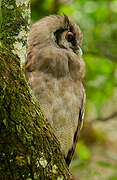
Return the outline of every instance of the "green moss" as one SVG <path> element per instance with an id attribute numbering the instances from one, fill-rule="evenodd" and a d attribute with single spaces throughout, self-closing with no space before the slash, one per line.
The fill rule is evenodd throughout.
<path id="1" fill-rule="evenodd" d="M 24 18 L 23 15 L 23 11 L 25 10 L 22 10 L 27 8 L 25 6 L 21 7 L 17 7 L 15 1 L 13 0 L 8 0 L 10 1 L 4 0 L 2 0 L 1 7 L 1 13 L 3 18 L 4 16 L 5 17 L 4 19 L 2 18 L 1 23 L 1 32 L 2 32 L 1 34 L 2 44 L 6 45 L 4 46 L 8 46 L 10 45 L 13 49 L 13 44 L 16 40 L 17 35 L 18 35 L 21 30 L 25 30 L 27 31 L 29 24 L 28 25 L 28 20 L 29 16 Z M 23 45 L 26 45 L 26 40 L 23 40 L 23 39 L 19 41 L 23 42 Z"/>
<path id="2" fill-rule="evenodd" d="M 49 132 L 51 128 L 40 109 L 38 102 L 31 96 L 30 91 L 26 82 L 23 72 L 20 67 L 19 59 L 8 49 L 4 48 L 0 48 L 0 100 L 0 125 L 1 129 L 0 138 L 0 142 L 6 146 L 0 144 L 0 157 L 2 157 L 0 160 L 0 178 L 13 179 L 24 179 L 28 178 L 37 179 L 43 177 L 45 180 L 50 178 L 55 179 L 58 177 L 64 176 L 64 179 L 68 179 L 69 175 L 68 171 L 64 164 L 64 160 L 59 149 L 59 144 L 52 132 Z M 56 167 L 56 174 L 55 171 L 55 166 Z"/>

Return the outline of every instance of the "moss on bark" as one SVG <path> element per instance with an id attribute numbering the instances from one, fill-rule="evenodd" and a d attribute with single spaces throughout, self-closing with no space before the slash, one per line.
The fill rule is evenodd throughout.
<path id="1" fill-rule="evenodd" d="M 10 47 L 10 48 L 14 54 L 17 54 L 20 59 L 20 62 L 21 64 L 25 62 L 26 52 L 27 33 L 29 29 L 30 19 L 30 8 L 29 0 L 2 0 L 0 3 L 0 11 L 1 9 L 0 16 L 0 43 L 1 47 L 3 45 L 8 48 Z"/>
<path id="2" fill-rule="evenodd" d="M 38 104 L 31 95 L 22 70 L 21 71 L 19 60 L 10 50 L 4 48 L 0 48 L 0 128 L 0 175 L 0 179 L 25 179 L 29 180 L 34 179 L 41 179 L 43 180 L 56 179 L 60 180 L 65 179 L 71 179 L 69 172 L 65 165 L 64 160 L 62 156 L 60 151 L 58 142 L 53 134 L 52 129 L 43 115 Z"/>
<path id="3" fill-rule="evenodd" d="M 27 14 L 26 8 L 27 10 L 28 2 L 27 5 L 19 3 L 19 5 L 15 2 L 23 2 L 20 0 L 2 0 L 1 3 L 1 13 L 0 13 L 2 18 L 1 19 L 1 28 L 0 30 L 1 34 L 1 38 L 2 44 L 3 42 L 5 46 L 9 46 L 13 47 L 13 43 L 16 41 L 16 37 L 20 32 L 22 30 L 28 31 L 29 21 L 28 22 L 29 16 L 29 11 Z M 26 44 L 26 40 L 21 39 L 21 42 L 22 40 L 25 46 Z"/>

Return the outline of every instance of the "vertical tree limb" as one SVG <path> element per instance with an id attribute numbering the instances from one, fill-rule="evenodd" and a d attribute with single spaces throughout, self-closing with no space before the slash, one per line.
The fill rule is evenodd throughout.
<path id="1" fill-rule="evenodd" d="M 28 180 L 52 180 L 56 179 L 59 180 L 68 179 L 72 179 L 72 177 L 67 167 L 66 167 L 64 159 L 60 151 L 59 146 L 60 146 L 55 136 L 51 127 L 41 111 L 39 104 L 36 102 L 35 98 L 33 98 L 25 79 L 21 66 L 25 59 L 26 44 L 26 40 L 29 27 L 30 15 L 29 0 L 2 0 L 0 6 L 2 11 L 1 13 L 2 15 L 0 19 L 1 27 L 0 31 L 1 35 L 0 40 L 1 40 L 0 47 L 0 179 L 5 180 L 23 180 L 21 179 Z"/>

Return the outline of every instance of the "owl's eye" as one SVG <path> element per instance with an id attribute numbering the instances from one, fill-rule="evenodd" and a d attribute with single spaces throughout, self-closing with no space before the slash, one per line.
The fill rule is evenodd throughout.
<path id="1" fill-rule="evenodd" d="M 68 42 L 73 42 L 74 40 L 74 34 L 72 32 L 68 32 L 66 35 L 66 38 Z"/>

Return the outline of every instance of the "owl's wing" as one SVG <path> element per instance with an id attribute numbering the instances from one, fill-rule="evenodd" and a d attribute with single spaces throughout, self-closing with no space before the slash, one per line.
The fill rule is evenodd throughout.
<path id="1" fill-rule="evenodd" d="M 85 106 L 86 95 L 85 90 L 85 83 L 84 79 L 82 83 L 83 89 L 83 95 L 81 107 L 79 111 L 78 122 L 77 128 L 75 134 L 74 133 L 73 145 L 71 149 L 69 151 L 66 158 L 65 159 L 66 162 L 69 167 L 69 165 L 70 163 L 74 154 L 77 142 L 78 142 L 79 137 L 81 128 L 82 128 L 84 116 Z"/>

